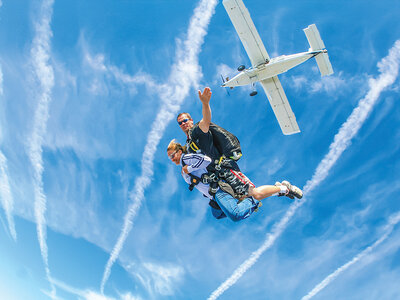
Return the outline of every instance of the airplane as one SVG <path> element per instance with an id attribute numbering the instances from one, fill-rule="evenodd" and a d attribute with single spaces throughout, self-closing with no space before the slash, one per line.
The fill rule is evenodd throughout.
<path id="1" fill-rule="evenodd" d="M 290 55 L 284 55 L 274 58 L 270 58 L 258 33 L 251 18 L 249 13 L 242 0 L 223 0 L 223 4 L 228 14 L 251 61 L 252 67 L 246 69 L 244 65 L 238 67 L 239 74 L 234 77 L 223 82 L 222 86 L 231 88 L 251 84 L 253 88 L 250 97 L 258 94 L 254 89 L 254 83 L 260 82 L 265 92 L 284 135 L 289 135 L 301 132 L 295 117 L 281 84 L 278 75 L 281 74 L 313 57 L 315 58 L 322 77 L 333 74 L 333 69 L 326 49 L 315 24 L 309 25 L 304 31 L 310 46 L 309 51 Z"/>

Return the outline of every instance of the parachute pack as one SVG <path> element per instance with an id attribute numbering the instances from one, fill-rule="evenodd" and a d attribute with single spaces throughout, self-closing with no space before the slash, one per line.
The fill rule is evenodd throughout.
<path id="1" fill-rule="evenodd" d="M 239 140 L 235 135 L 220 126 L 210 122 L 209 129 L 211 133 L 213 138 L 213 142 L 220 155 L 220 156 L 224 156 L 233 160 L 236 161 L 240 159 L 242 155 L 242 153 Z M 189 144 L 190 151 L 196 152 L 200 150 L 200 146 L 196 144 L 195 140 L 191 140 Z M 192 131 L 199 126 L 199 123 L 196 123 L 191 130 Z"/>

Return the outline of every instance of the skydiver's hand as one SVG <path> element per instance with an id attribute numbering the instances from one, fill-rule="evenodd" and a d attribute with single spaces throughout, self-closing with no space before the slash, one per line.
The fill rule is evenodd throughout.
<path id="1" fill-rule="evenodd" d="M 188 165 L 186 165 L 182 167 L 182 172 L 186 174 L 190 173 L 188 171 Z"/>
<path id="2" fill-rule="evenodd" d="M 202 114 L 203 118 L 202 119 L 199 123 L 199 128 L 205 133 L 209 132 L 209 128 L 211 121 L 211 109 L 209 104 L 212 93 L 210 88 L 206 87 L 202 94 L 200 90 L 198 91 L 199 97 L 202 103 Z"/>
<path id="3" fill-rule="evenodd" d="M 207 104 L 211 101 L 210 100 L 212 93 L 210 88 L 209 87 L 205 87 L 207 88 L 204 88 L 204 90 L 202 94 L 200 90 L 198 90 L 198 92 L 199 98 L 203 104 Z"/>

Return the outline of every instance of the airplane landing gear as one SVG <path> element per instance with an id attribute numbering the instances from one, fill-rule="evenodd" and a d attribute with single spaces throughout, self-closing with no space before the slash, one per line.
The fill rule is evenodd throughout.
<path id="1" fill-rule="evenodd" d="M 254 96 L 257 95 L 257 92 L 255 88 L 255 84 L 253 81 L 252 86 L 252 93 L 251 91 L 250 96 Z"/>
<path id="2" fill-rule="evenodd" d="M 241 65 L 236 69 L 240 72 L 242 71 L 245 70 L 245 65 Z"/>

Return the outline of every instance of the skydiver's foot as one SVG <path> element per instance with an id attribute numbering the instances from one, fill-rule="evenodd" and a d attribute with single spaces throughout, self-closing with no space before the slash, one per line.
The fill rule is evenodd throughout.
<path id="1" fill-rule="evenodd" d="M 280 183 L 288 188 L 288 190 L 289 190 L 287 195 L 286 196 L 292 199 L 295 197 L 299 199 L 300 199 L 303 197 L 303 193 L 301 189 L 296 186 L 295 186 L 291 184 L 287 181 L 282 181 L 282 183 Z"/>
<path id="2" fill-rule="evenodd" d="M 254 212 L 258 212 L 259 208 L 263 205 L 261 201 L 260 201 L 257 206 L 254 210 Z"/>
<path id="3" fill-rule="evenodd" d="M 282 191 L 278 193 L 278 197 L 280 197 L 285 196 L 291 198 L 289 199 L 294 199 L 294 196 L 291 194 L 289 194 L 289 189 L 290 188 L 286 187 L 285 191 Z M 281 182 L 277 182 L 276 181 L 275 186 L 280 187 L 285 186 L 287 185 L 283 185 Z"/>

